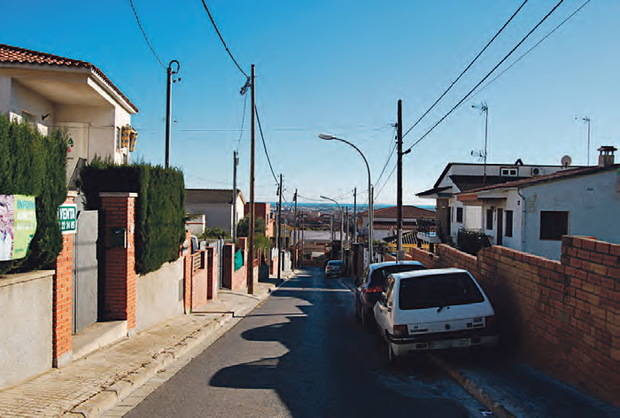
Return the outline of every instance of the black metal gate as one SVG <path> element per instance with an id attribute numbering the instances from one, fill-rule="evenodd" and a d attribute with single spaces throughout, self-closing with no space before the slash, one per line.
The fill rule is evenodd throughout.
<path id="1" fill-rule="evenodd" d="M 98 210 L 80 210 L 78 213 L 74 252 L 73 309 L 73 332 L 76 333 L 97 321 L 98 309 L 98 269 L 97 250 L 98 228 Z"/>

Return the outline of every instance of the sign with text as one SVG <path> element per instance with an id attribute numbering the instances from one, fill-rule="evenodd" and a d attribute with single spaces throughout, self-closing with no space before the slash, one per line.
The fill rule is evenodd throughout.
<path id="1" fill-rule="evenodd" d="M 34 196 L 18 195 L 0 195 L 0 261 L 9 261 L 24 258 L 27 253 L 29 245 L 36 231 L 37 224 L 35 198 Z"/>
<path id="2" fill-rule="evenodd" d="M 57 216 L 61 231 L 64 234 L 75 234 L 77 227 L 77 204 L 64 204 L 58 207 L 58 216 Z"/>

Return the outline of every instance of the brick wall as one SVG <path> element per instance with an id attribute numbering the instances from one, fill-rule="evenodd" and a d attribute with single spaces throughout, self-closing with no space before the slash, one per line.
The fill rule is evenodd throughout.
<path id="1" fill-rule="evenodd" d="M 556 377 L 620 406 L 620 277 L 620 245 L 607 243 L 588 237 L 563 237 L 561 262 L 498 246 L 483 249 L 476 257 L 442 244 L 437 247 L 437 256 L 417 248 L 410 252 L 413 257 L 430 267 L 458 267 L 468 269 L 477 277 L 494 304 L 501 324 L 503 341 L 510 347 L 515 347 L 524 359 Z"/>
<path id="2" fill-rule="evenodd" d="M 72 315 L 73 293 L 74 246 L 75 234 L 64 234 L 62 237 L 63 244 L 62 249 L 56 260 L 55 268 L 56 272 L 53 279 L 52 298 L 52 357 L 54 367 L 59 367 L 71 361 L 72 347 Z M 74 197 L 72 196 L 65 201 L 66 204 L 74 203 Z"/>
<path id="3" fill-rule="evenodd" d="M 135 261 L 135 202 L 137 195 L 133 193 L 101 193 L 101 210 L 103 218 L 104 229 L 103 233 L 108 234 L 113 228 L 126 228 L 126 247 L 112 247 L 106 243 L 104 268 L 105 274 L 103 292 L 103 315 L 105 320 L 126 320 L 128 329 L 133 330 L 136 325 L 136 282 Z"/>

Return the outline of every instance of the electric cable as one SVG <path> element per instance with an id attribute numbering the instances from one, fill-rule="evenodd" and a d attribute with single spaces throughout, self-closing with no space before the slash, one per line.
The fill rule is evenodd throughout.
<path id="1" fill-rule="evenodd" d="M 246 111 L 247 99 L 247 95 L 244 95 L 243 106 L 241 122 L 241 126 L 239 132 L 239 137 L 237 141 L 236 151 L 238 152 L 239 148 L 242 138 L 244 130 L 245 119 Z"/>
<path id="2" fill-rule="evenodd" d="M 537 47 L 556 31 L 573 17 L 587 5 L 592 0 L 587 0 L 572 13 L 563 20 L 550 31 L 542 38 L 531 47 L 497 75 L 473 94 L 471 97 L 472 98 L 476 96 L 499 78 L 533 50 Z"/>
<path id="3" fill-rule="evenodd" d="M 147 45 L 153 55 L 162 68 L 166 70 L 166 67 L 162 61 L 151 43 L 149 38 L 142 24 L 134 4 L 132 0 L 128 0 L 130 5 L 137 24 L 139 29 L 140 30 Z"/>
<path id="4" fill-rule="evenodd" d="M 216 23 L 212 14 L 211 13 L 205 0 L 201 0 L 203 7 L 207 14 L 211 23 L 219 38 L 224 48 L 232 61 L 239 71 L 248 79 L 250 79 L 248 75 L 242 68 L 230 50 L 219 29 Z"/>
<path id="5" fill-rule="evenodd" d="M 410 133 L 413 128 L 419 124 L 422 119 L 432 111 L 439 102 L 452 88 L 473 65 L 478 59 L 495 40 L 504 30 L 522 9 L 529 0 L 524 0 L 521 4 L 505 23 L 502 26 L 470 62 L 460 74 L 451 83 L 448 87 L 434 102 L 414 123 L 403 135 L 403 139 Z"/>
<path id="6" fill-rule="evenodd" d="M 464 97 L 436 122 L 420 137 L 404 152 L 410 151 L 411 149 L 425 138 L 466 100 L 470 97 L 475 90 L 490 77 L 492 73 L 512 55 L 529 37 L 540 25 L 546 21 L 549 16 L 551 16 L 564 1 L 565 0 L 560 0 L 520 41 L 483 77 Z"/>
<path id="7" fill-rule="evenodd" d="M 269 154 L 267 149 L 266 142 L 264 138 L 262 127 L 260 120 L 259 113 L 257 108 L 255 104 L 254 109 L 255 107 L 256 118 L 259 129 L 259 131 L 264 150 L 270 170 L 273 177 L 277 185 L 278 183 L 279 185 L 279 181 L 277 177 L 273 168 Z"/>

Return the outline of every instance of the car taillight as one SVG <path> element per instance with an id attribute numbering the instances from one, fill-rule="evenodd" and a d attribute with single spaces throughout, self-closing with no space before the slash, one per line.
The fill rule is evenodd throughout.
<path id="1" fill-rule="evenodd" d="M 380 287 L 369 287 L 371 288 L 366 288 L 362 289 L 362 293 L 380 293 L 384 290 Z"/>
<path id="2" fill-rule="evenodd" d="M 489 316 L 485 317 L 485 328 L 492 331 L 496 331 L 497 329 L 497 321 L 495 316 Z"/>
<path id="3" fill-rule="evenodd" d="M 393 328 L 393 336 L 396 337 L 404 337 L 408 336 L 408 329 L 407 325 L 394 325 Z"/>

